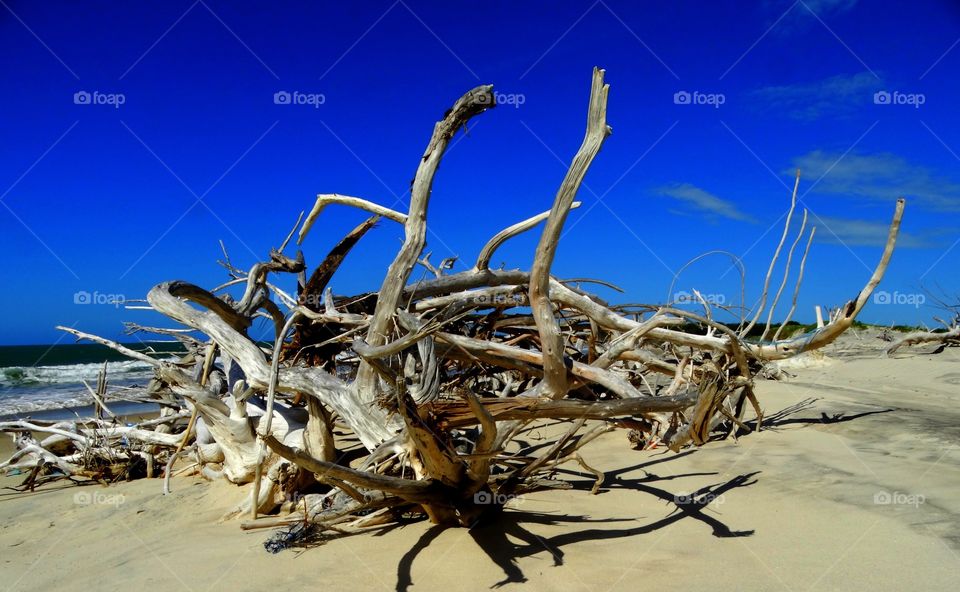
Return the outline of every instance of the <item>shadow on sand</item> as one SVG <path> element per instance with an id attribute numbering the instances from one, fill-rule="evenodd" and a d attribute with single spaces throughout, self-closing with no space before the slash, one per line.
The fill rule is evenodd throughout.
<path id="1" fill-rule="evenodd" d="M 697 450 L 689 450 L 678 454 L 665 454 L 639 464 L 607 473 L 601 495 L 615 489 L 627 489 L 653 495 L 674 508 L 662 518 L 640 525 L 635 517 L 593 519 L 588 517 L 510 510 L 500 511 L 468 529 L 472 539 L 503 572 L 504 578 L 490 587 L 495 588 L 511 583 L 519 583 L 527 580 L 518 563 L 519 559 L 545 553 L 551 556 L 556 567 L 563 564 L 565 547 L 584 541 L 614 539 L 648 534 L 682 520 L 695 520 L 709 528 L 713 536 L 722 538 L 751 536 L 755 530 L 734 530 L 715 516 L 707 513 L 707 507 L 716 497 L 756 483 L 758 472 L 741 474 L 728 480 L 703 487 L 692 493 L 677 494 L 654 485 L 684 477 L 717 475 L 718 473 L 691 473 L 660 476 L 647 469 L 692 454 Z M 765 417 L 763 428 L 775 430 L 791 424 L 831 424 L 842 423 L 869 416 L 892 412 L 896 409 L 882 409 L 850 414 L 821 412 L 819 417 L 802 417 L 798 415 L 813 408 L 818 399 L 810 398 Z M 406 591 L 413 584 L 412 567 L 415 560 L 446 528 L 436 526 L 429 529 L 399 562 L 396 591 Z M 573 489 L 589 491 L 594 481 L 582 479 L 582 474 L 566 470 L 557 472 L 574 478 L 570 481 Z M 563 526 L 564 533 L 553 536 L 539 536 L 528 529 L 526 525 Z M 626 478 L 622 476 L 638 470 L 643 470 L 643 477 Z M 584 525 L 581 529 L 571 531 L 571 524 Z M 529 445 L 533 451 L 543 444 Z M 621 529 L 614 524 L 624 524 Z"/>
<path id="2" fill-rule="evenodd" d="M 852 414 L 848 414 L 844 412 L 829 414 L 821 411 L 820 417 L 796 417 L 797 414 L 810 410 L 819 398 L 809 398 L 785 408 L 765 418 L 763 424 L 764 429 L 775 429 L 792 424 L 833 424 L 847 422 L 867 416 L 892 412 L 897 409 L 892 408 L 875 410 Z"/>
<path id="3" fill-rule="evenodd" d="M 756 483 L 755 473 L 742 474 L 727 481 L 705 486 L 692 493 L 677 494 L 652 484 L 684 477 L 714 475 L 718 473 L 691 473 L 659 477 L 645 468 L 692 454 L 693 450 L 664 456 L 636 465 L 607 473 L 602 494 L 614 489 L 627 489 L 650 494 L 673 506 L 666 516 L 647 523 L 640 523 L 636 517 L 593 519 L 588 517 L 524 511 L 500 510 L 469 529 L 471 538 L 503 572 L 504 578 L 490 587 L 495 588 L 511 583 L 525 582 L 527 578 L 517 563 L 519 559 L 545 553 L 551 556 L 555 566 L 563 565 L 564 547 L 584 541 L 614 539 L 645 535 L 685 519 L 701 522 L 715 537 L 745 537 L 753 534 L 753 530 L 734 530 L 714 516 L 706 513 L 707 505 L 718 496 Z M 447 528 L 434 525 L 418 541 L 401 559 L 398 566 L 396 591 L 406 591 L 413 584 L 412 569 L 415 559 Z M 540 536 L 528 529 L 526 525 L 563 526 L 564 533 L 553 536 Z M 589 491 L 593 481 L 578 479 L 572 482 L 573 488 Z M 625 479 L 621 476 L 642 469 L 645 476 Z M 558 471 L 572 476 L 583 477 L 578 472 Z M 584 525 L 580 530 L 570 530 L 572 524 Z M 613 524 L 625 524 L 621 529 Z"/>

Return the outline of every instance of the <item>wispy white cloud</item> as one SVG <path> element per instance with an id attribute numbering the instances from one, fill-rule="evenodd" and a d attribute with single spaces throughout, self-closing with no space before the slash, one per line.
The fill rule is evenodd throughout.
<path id="1" fill-rule="evenodd" d="M 889 230 L 889 223 L 855 219 L 849 219 L 821 216 L 812 219 L 813 224 L 820 227 L 817 231 L 817 239 L 823 242 L 839 244 L 844 244 L 850 247 L 861 246 L 881 247 L 885 244 Z M 897 248 L 923 248 L 938 247 L 943 245 L 943 241 L 937 239 L 938 235 L 943 235 L 947 231 L 942 230 L 925 233 L 921 236 L 915 235 L 901 231 L 898 237 Z"/>
<path id="2" fill-rule="evenodd" d="M 821 16 L 825 15 L 834 14 L 847 11 L 851 9 L 857 4 L 857 0 L 804 0 L 804 3 L 812 10 Z"/>
<path id="3" fill-rule="evenodd" d="M 888 203 L 901 196 L 908 198 L 914 205 L 942 211 L 960 211 L 960 183 L 921 165 L 911 163 L 900 157 L 889 153 L 867 154 L 849 153 L 841 159 L 841 154 L 816 150 L 796 158 L 791 168 L 783 173 L 792 176 L 799 167 L 805 180 L 820 180 L 813 189 L 814 193 L 831 194 Z"/>
<path id="4" fill-rule="evenodd" d="M 795 119 L 806 120 L 813 120 L 825 115 L 849 115 L 861 109 L 868 108 L 873 105 L 873 93 L 881 89 L 882 83 L 868 71 L 852 75 L 842 74 L 807 83 L 777 86 L 769 86 L 757 89 L 748 93 L 748 97 L 755 100 L 771 111 L 780 111 Z"/>
<path id="5" fill-rule="evenodd" d="M 755 218 L 739 210 L 735 204 L 719 197 L 691 184 L 690 183 L 675 184 L 659 188 L 657 192 L 661 195 L 666 196 L 690 206 L 699 212 L 716 217 L 752 223 L 756 222 Z"/>
<path id="6" fill-rule="evenodd" d="M 828 19 L 850 11 L 857 5 L 858 0 L 803 0 L 802 4 L 794 0 L 767 0 L 763 9 L 770 19 L 778 17 L 789 10 L 789 14 L 780 22 L 779 26 L 774 29 L 774 33 L 785 34 L 791 34 L 811 23 L 816 22 L 817 18 Z"/>

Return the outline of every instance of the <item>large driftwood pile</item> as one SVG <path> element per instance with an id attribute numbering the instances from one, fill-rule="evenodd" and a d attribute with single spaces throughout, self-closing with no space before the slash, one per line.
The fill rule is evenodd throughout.
<path id="1" fill-rule="evenodd" d="M 695 313 L 670 305 L 615 307 L 550 273 L 559 237 L 586 171 L 611 131 L 606 122 L 608 88 L 602 70 L 593 71 L 586 134 L 549 211 L 508 227 L 489 240 L 469 270 L 452 272 L 449 262 L 434 267 L 423 255 L 432 182 L 449 141 L 472 118 L 495 106 L 492 86 L 480 86 L 463 95 L 435 126 L 412 183 L 410 211 L 401 213 L 358 198 L 322 194 L 300 228 L 299 244 L 329 204 L 346 204 L 374 214 L 350 233 L 309 273 L 302 253 L 284 254 L 294 232 L 265 260 L 244 273 L 230 266 L 234 281 L 211 291 L 180 281 L 158 284 L 147 296 L 151 308 L 191 331 L 142 328 L 181 338 L 190 352 L 177 362 L 162 361 L 101 338 L 62 327 L 77 337 L 103 343 L 156 368 L 149 393 L 164 409 L 159 419 L 128 427 L 109 417 L 59 423 L 19 421 L 0 424 L 0 430 L 15 434 L 18 452 L 0 468 L 32 469 L 34 479 L 45 474 L 116 477 L 119 468 L 140 461 L 152 472 L 169 474 L 178 457 L 192 461 L 205 476 L 249 485 L 249 495 L 235 512 L 254 516 L 283 509 L 291 514 L 251 524 L 310 526 L 311 531 L 349 532 L 417 513 L 444 525 L 466 525 L 514 494 L 559 484 L 548 477 L 563 463 L 577 463 L 602 483 L 603 474 L 589 467 L 580 450 L 603 433 L 618 427 L 631 430 L 632 440 L 646 448 L 662 443 L 674 450 L 749 428 L 743 417 L 749 403 L 762 423 L 762 412 L 753 390 L 754 376 L 765 364 L 828 345 L 850 326 L 883 276 L 894 247 L 905 203 L 898 201 L 883 255 L 867 285 L 823 327 L 811 333 L 781 340 L 777 330 L 770 341 L 772 311 L 784 292 L 794 251 L 805 231 L 806 219 L 789 249 L 782 282 L 768 306 L 771 277 L 787 237 L 797 193 L 755 310 L 734 329 L 715 320 L 709 304 L 697 293 L 703 312 Z M 380 218 L 404 226 L 404 240 L 377 293 L 335 298 L 327 286 L 346 254 Z M 489 269 L 490 260 L 501 243 L 544 223 L 531 271 Z M 517 437 L 546 419 L 565 423 L 548 444 L 525 449 Z M 271 318 L 276 331 L 273 347 L 263 347 L 247 335 L 256 316 Z M 271 273 L 299 276 L 296 298 L 275 287 Z M 411 283 L 410 274 L 418 264 L 430 269 L 432 278 Z M 746 339 L 765 311 L 769 311 L 761 339 Z M 245 285 L 242 298 L 219 295 L 228 285 Z M 804 251 L 794 292 L 792 314 L 807 255 Z"/>

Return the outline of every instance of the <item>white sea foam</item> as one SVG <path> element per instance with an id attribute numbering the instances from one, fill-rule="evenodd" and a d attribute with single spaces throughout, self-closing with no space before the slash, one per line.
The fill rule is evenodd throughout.
<path id="1" fill-rule="evenodd" d="M 84 364 L 58 365 L 46 366 L 6 367 L 0 368 L 0 387 L 72 383 L 82 387 L 82 381 L 95 381 L 104 364 L 100 363 L 88 363 Z M 107 370 L 108 382 L 112 379 L 126 380 L 133 378 L 132 374 L 139 374 L 148 378 L 152 375 L 150 365 L 144 362 L 134 360 L 107 362 Z"/>
<path id="2" fill-rule="evenodd" d="M 0 415 L 4 415 L 87 405 L 93 402 L 82 381 L 94 386 L 103 363 L 84 363 L 80 364 L 41 366 L 13 366 L 0 368 Z M 153 376 L 152 366 L 139 360 L 107 362 L 108 395 L 117 387 L 144 386 Z"/>
<path id="3" fill-rule="evenodd" d="M 56 409 L 85 406 L 91 404 L 90 396 L 83 398 L 60 395 L 52 393 L 40 394 L 5 396 L 0 400 L 0 415 L 9 415 Z"/>

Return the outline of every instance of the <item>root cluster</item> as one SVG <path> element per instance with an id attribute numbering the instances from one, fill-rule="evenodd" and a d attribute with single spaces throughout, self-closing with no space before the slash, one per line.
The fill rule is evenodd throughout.
<path id="1" fill-rule="evenodd" d="M 137 328 L 182 340 L 188 354 L 169 362 L 104 339 L 61 326 L 76 337 L 101 343 L 152 365 L 155 373 L 147 394 L 162 407 L 160 417 L 131 427 L 111 415 L 105 386 L 92 390 L 100 417 L 68 422 L 4 421 L 0 429 L 15 435 L 18 451 L 0 468 L 28 470 L 35 479 L 44 475 L 115 479 L 136 464 L 140 475 L 167 476 L 185 461 L 208 478 L 249 485 L 244 502 L 232 511 L 255 519 L 246 526 L 287 526 L 277 545 L 320 533 L 352 532 L 418 515 L 442 525 L 468 525 L 510 496 L 560 484 L 550 477 L 561 464 L 574 463 L 603 483 L 603 474 L 590 466 L 583 448 L 607 431 L 625 428 L 637 448 L 698 446 L 712 437 L 761 428 L 763 411 L 754 393 L 754 375 L 767 363 L 828 345 L 849 327 L 884 274 L 896 241 L 904 205 L 899 199 L 881 261 L 863 289 L 821 328 L 807 334 L 783 339 L 771 329 L 772 312 L 784 291 L 794 251 L 805 231 L 806 217 L 786 256 L 787 268 L 775 297 L 770 280 L 791 226 L 789 216 L 757 306 L 733 326 L 716 321 L 710 304 L 696 293 L 701 309 L 694 313 L 673 303 L 621 306 L 611 304 L 579 287 L 594 280 L 565 281 L 550 274 L 560 235 L 584 175 L 610 133 L 606 120 L 608 87 L 602 69 L 593 72 L 585 136 L 549 210 L 504 229 L 489 240 L 469 269 L 453 272 L 451 260 L 434 266 L 424 254 L 431 185 L 448 142 L 468 121 L 495 106 L 492 86 L 479 86 L 462 95 L 436 125 L 412 183 L 410 208 L 404 214 L 356 197 L 324 194 L 270 257 L 246 271 L 227 265 L 234 279 L 212 291 L 181 281 L 160 283 L 147 294 L 148 306 L 183 329 Z M 351 249 L 378 222 L 403 225 L 404 239 L 377 292 L 337 298 L 327 286 Z M 315 268 L 308 268 L 302 251 L 285 255 L 298 228 L 297 246 L 304 241 L 326 207 L 336 204 L 364 209 L 373 215 L 343 238 Z M 542 226 L 531 271 L 490 269 L 491 258 L 505 240 Z M 275 329 L 272 347 L 254 341 L 247 332 L 256 317 L 270 318 Z M 549 442 L 528 447 L 521 435 L 550 421 Z M 297 294 L 286 294 L 272 278 L 286 273 L 298 278 Z M 812 234 L 810 230 L 793 295 L 794 310 Z M 431 278 L 411 283 L 411 273 L 418 264 L 430 270 Z M 761 339 L 746 337 L 768 312 Z M 225 295 L 231 285 L 245 288 L 239 299 Z M 743 419 L 749 405 L 757 417 L 752 427 Z M 271 519 L 256 518 L 283 510 Z"/>

